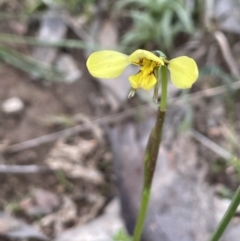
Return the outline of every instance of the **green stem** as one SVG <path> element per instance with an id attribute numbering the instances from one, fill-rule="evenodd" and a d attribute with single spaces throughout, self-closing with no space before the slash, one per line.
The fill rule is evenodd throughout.
<path id="1" fill-rule="evenodd" d="M 211 241 L 218 241 L 221 237 L 223 233 L 227 227 L 230 221 L 235 213 L 238 206 L 240 202 L 240 186 L 239 186 L 232 200 L 230 205 L 227 210 L 219 224 L 215 232 L 212 236 L 210 240 Z"/>
<path id="2" fill-rule="evenodd" d="M 162 72 L 161 70 L 162 78 L 162 87 L 161 100 L 160 105 L 161 111 L 166 111 L 167 101 L 167 83 L 168 85 L 167 78 L 167 68 L 168 67 L 164 66 L 161 68 Z"/>
<path id="3" fill-rule="evenodd" d="M 159 106 L 155 125 L 152 130 L 149 137 L 148 142 L 145 153 L 144 160 L 144 180 L 141 198 L 141 202 L 140 206 L 136 225 L 134 230 L 133 241 L 139 241 L 141 237 L 145 220 L 149 202 L 151 191 L 152 182 L 155 170 L 158 154 L 161 142 L 163 123 L 164 123 L 166 107 L 167 99 L 167 70 L 165 66 L 161 66 L 161 71 L 162 83 L 161 88 L 162 92 L 161 93 L 161 101 Z M 159 71 L 156 77 L 159 78 Z"/>
<path id="4" fill-rule="evenodd" d="M 148 207 L 149 200 L 150 196 L 150 189 L 145 189 L 145 187 L 142 191 L 141 202 L 140 208 L 139 210 L 137 222 L 135 228 L 133 237 L 133 241 L 139 241 L 141 237 L 144 224 Z"/>

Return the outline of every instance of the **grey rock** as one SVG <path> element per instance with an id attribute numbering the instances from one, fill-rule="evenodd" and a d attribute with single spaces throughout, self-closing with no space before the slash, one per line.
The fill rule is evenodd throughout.
<path id="1" fill-rule="evenodd" d="M 63 54 L 59 55 L 57 60 L 56 62 L 56 66 L 59 71 L 62 72 L 63 76 L 63 82 L 71 84 L 72 83 L 79 79 L 82 75 L 82 71 L 78 68 L 74 60 L 71 55 L 67 54 Z"/>
<path id="2" fill-rule="evenodd" d="M 5 213 L 1 212 L 0 213 L 0 231 L 1 235 L 10 238 L 24 239 L 31 238 L 35 238 L 41 240 L 49 240 L 46 236 L 39 231 L 37 230 L 33 227 L 16 218 L 11 216 Z"/>
<path id="3" fill-rule="evenodd" d="M 53 43 L 59 41 L 65 36 L 67 29 L 66 25 L 62 18 L 60 17 L 59 16 L 58 12 L 53 10 L 48 10 L 50 11 L 47 11 L 42 19 L 37 37 L 39 40 L 46 41 Z M 51 47 L 36 47 L 33 53 L 33 57 L 39 61 L 44 63 L 51 64 L 54 60 L 56 57 L 58 51 L 57 48 Z"/>
<path id="4" fill-rule="evenodd" d="M 227 0 L 215 0 L 215 4 L 213 5 L 213 9 L 212 11 L 214 14 L 220 25 L 220 28 L 226 31 L 240 34 L 240 17 L 239 13 L 240 9 L 240 3 L 239 1 L 231 0 L 225 1 Z"/>
<path id="5" fill-rule="evenodd" d="M 55 239 L 55 241 L 77 241 L 81 240 L 86 241 L 112 241 L 112 237 L 122 229 L 124 228 L 123 222 L 119 214 L 120 212 L 120 206 L 119 201 L 118 199 L 114 199 L 106 208 L 105 213 L 99 217 L 88 223 L 84 225 L 78 226 L 74 228 L 69 229 L 61 234 L 58 238 Z"/>
<path id="6" fill-rule="evenodd" d="M 240 234 L 240 228 L 239 230 L 240 220 L 239 215 L 240 209 L 240 205 L 237 209 L 236 214 L 239 216 L 234 217 L 231 221 L 229 226 L 228 226 L 221 239 L 219 240 L 222 241 L 226 241 L 231 240 L 235 241 L 239 240 Z M 224 215 L 230 204 L 231 200 L 229 199 L 225 199 L 217 197 L 215 197 L 214 200 L 215 209 L 216 211 L 215 215 L 217 222 L 218 223 L 219 223 Z"/>
<path id="7" fill-rule="evenodd" d="M 231 225 L 228 226 L 223 236 L 220 240 L 221 241 L 227 241 L 232 240 L 230 241 L 235 241 L 239 240 L 240 234 L 240 219 L 238 218 L 233 218 L 231 221 Z"/>
<path id="8" fill-rule="evenodd" d="M 187 133 L 177 134 L 177 129 L 184 115 L 185 110 L 179 107 L 168 110 L 164 128 L 164 136 L 158 159 L 156 170 L 153 182 L 152 193 L 149 208 L 142 239 L 144 241 L 203 241 L 208 240 L 215 229 L 219 220 L 218 217 L 218 208 L 214 202 L 213 188 L 208 185 L 205 181 L 205 167 L 198 167 L 196 145 Z M 154 122 L 154 118 L 150 118 L 149 114 L 144 113 L 148 118 L 141 123 L 128 122 L 123 125 L 114 127 L 108 133 L 113 153 L 114 167 L 117 178 L 116 182 L 119 190 L 123 215 L 128 231 L 133 233 L 141 192 L 143 169 L 143 156 L 147 139 Z M 230 240 L 237 241 L 236 237 Z"/>

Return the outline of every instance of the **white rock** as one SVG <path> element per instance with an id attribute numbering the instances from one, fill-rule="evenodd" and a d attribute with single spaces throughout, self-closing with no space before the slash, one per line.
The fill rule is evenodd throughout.
<path id="1" fill-rule="evenodd" d="M 231 200 L 230 199 L 215 197 L 214 202 L 216 208 L 216 212 L 215 216 L 216 216 L 218 222 L 220 222 L 224 215 L 231 203 Z M 236 214 L 239 215 L 240 213 L 240 206 L 239 206 L 236 211 Z"/>
<path id="2" fill-rule="evenodd" d="M 112 237 L 121 230 L 124 230 L 124 226 L 122 218 L 120 216 L 120 206 L 119 201 L 118 199 L 114 199 L 106 208 L 104 214 L 90 222 L 86 224 L 72 228 L 71 228 L 64 232 L 58 237 L 54 240 L 57 241 L 80 241 L 78 240 L 87 241 L 113 241 Z"/>
<path id="3" fill-rule="evenodd" d="M 22 100 L 20 98 L 16 97 L 13 97 L 8 99 L 3 102 L 1 108 L 4 113 L 9 114 L 16 114 L 21 112 L 24 108 L 24 104 Z"/>
<path id="4" fill-rule="evenodd" d="M 42 19 L 41 20 L 37 38 L 42 41 L 46 41 L 51 43 L 55 43 L 61 41 L 65 36 L 67 31 L 67 27 L 65 23 L 61 17 L 59 16 L 60 14 L 58 11 L 50 10 L 44 14 Z M 35 48 L 34 49 L 33 54 L 33 58 L 43 63 L 52 64 L 52 63 L 56 58 L 58 52 L 58 48 L 50 47 L 39 46 Z"/>
<path id="5" fill-rule="evenodd" d="M 3 212 L 0 212 L 0 226 L 1 236 L 6 237 L 12 239 L 25 240 L 29 240 L 30 238 L 34 238 L 34 240 L 49 240 L 45 235 L 32 226 L 18 219 Z"/>
<path id="6" fill-rule="evenodd" d="M 78 68 L 74 60 L 71 55 L 65 54 L 61 54 L 56 62 L 56 67 L 60 70 L 58 71 L 62 71 L 64 75 L 63 81 L 70 84 L 74 82 L 80 78 L 81 78 L 82 74 L 81 70 L 79 69 Z"/>
<path id="7" fill-rule="evenodd" d="M 228 32 L 236 33 L 239 34 L 240 32 L 240 17 L 239 13 L 240 9 L 240 3 L 239 1 L 231 0 L 226 1 L 224 0 L 215 0 L 215 3 L 212 10 L 213 14 L 217 21 L 220 28 Z"/>

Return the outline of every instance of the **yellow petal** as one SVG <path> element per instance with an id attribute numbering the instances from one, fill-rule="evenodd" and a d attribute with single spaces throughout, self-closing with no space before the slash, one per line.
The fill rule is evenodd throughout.
<path id="1" fill-rule="evenodd" d="M 159 63 L 159 65 L 164 65 L 164 63 L 162 59 L 158 57 L 154 54 L 148 51 L 140 49 L 139 49 L 135 51 L 129 56 L 129 61 L 134 64 L 139 64 L 139 60 L 143 58 L 145 58 Z"/>
<path id="2" fill-rule="evenodd" d="M 168 70 L 169 68 L 171 79 L 173 83 L 176 87 L 181 89 L 190 88 L 195 81 L 197 80 L 198 76 L 198 68 L 196 63 L 193 59 L 186 56 L 180 56 L 182 57 L 175 58 L 169 61 Z"/>
<path id="3" fill-rule="evenodd" d="M 94 77 L 101 78 L 115 78 L 119 76 L 123 71 L 130 63 L 128 60 L 128 56 L 124 54 L 117 52 L 118 51 L 102 50 L 104 51 L 100 51 L 92 53 L 89 57 L 87 61 L 87 67 L 89 71 Z"/>
<path id="4" fill-rule="evenodd" d="M 129 77 L 130 85 L 131 83 L 132 88 L 136 89 L 141 88 L 146 90 L 150 90 L 156 83 L 156 79 L 154 75 L 152 74 L 146 76 L 145 74 L 144 76 L 142 71 L 139 71 L 138 74 L 134 75 Z"/>

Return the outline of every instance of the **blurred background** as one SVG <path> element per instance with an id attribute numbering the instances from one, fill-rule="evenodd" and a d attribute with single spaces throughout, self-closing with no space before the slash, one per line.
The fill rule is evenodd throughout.
<path id="1" fill-rule="evenodd" d="M 169 104 L 163 144 L 154 182 L 152 203 L 143 240 L 207 240 L 227 208 L 240 181 L 240 83 L 240 0 L 102 0 L 0 0 L 0 186 L 0 240 L 42 240 L 71 241 L 124 240 L 124 231 L 132 232 L 141 189 L 142 159 L 147 137 L 153 123 L 156 107 L 152 100 L 152 92 L 138 91 L 133 99 L 127 99 L 130 88 L 128 77 L 138 71 L 134 66 L 129 66 L 122 75 L 114 80 L 104 80 L 92 78 L 86 68 L 86 59 L 94 50 L 109 49 L 131 54 L 135 49 L 160 50 L 170 58 L 185 55 L 194 58 L 198 65 L 200 74 L 199 79 L 190 90 L 178 90 L 169 82 Z M 240 224 L 239 209 L 223 240 L 239 240 Z"/>

